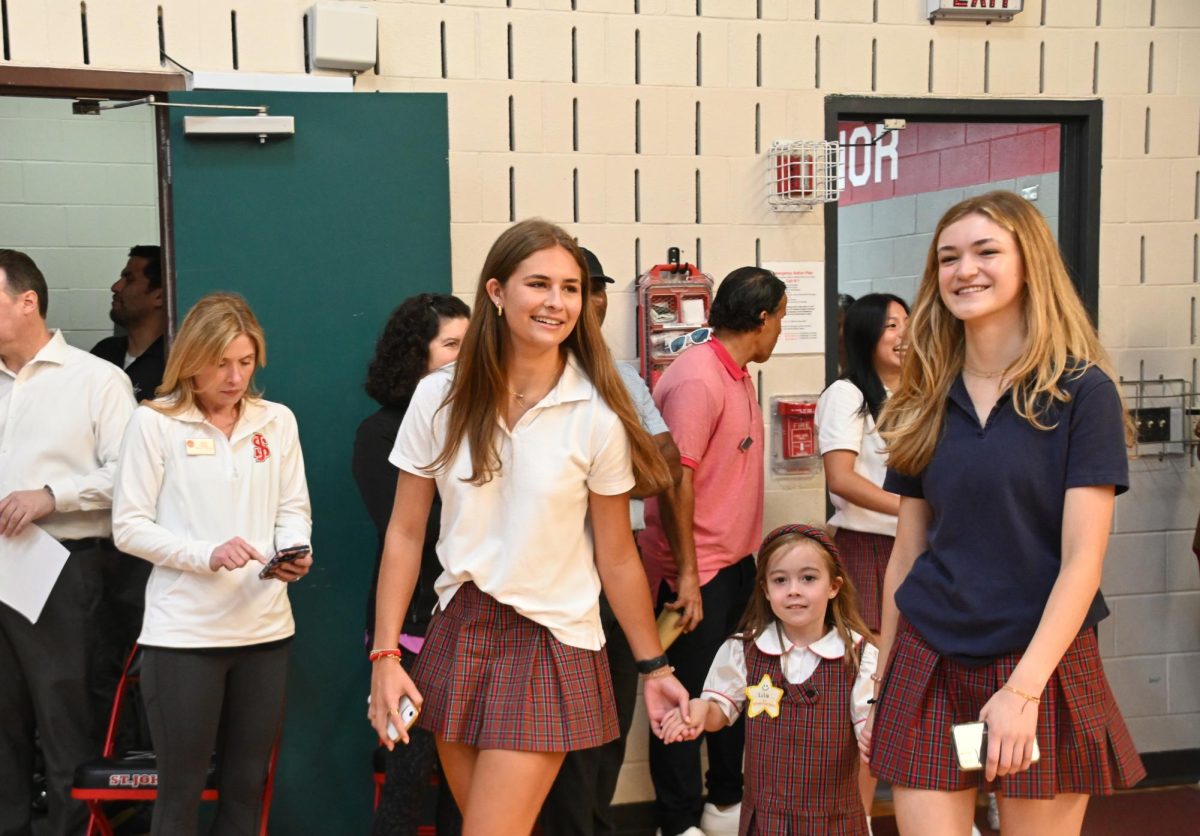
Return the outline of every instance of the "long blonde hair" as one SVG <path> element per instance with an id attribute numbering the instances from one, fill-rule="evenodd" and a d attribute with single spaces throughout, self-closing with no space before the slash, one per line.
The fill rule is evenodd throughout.
<path id="1" fill-rule="evenodd" d="M 218 364 L 231 342 L 240 335 L 246 335 L 255 347 L 256 367 L 266 366 L 266 345 L 263 330 L 244 298 L 237 294 L 220 292 L 201 297 L 187 314 L 170 350 L 161 385 L 156 389 L 156 400 L 146 401 L 145 405 L 169 415 L 177 415 L 198 406 L 194 377 L 207 367 Z M 258 398 L 259 392 L 252 378 L 245 397 Z"/>
<path id="2" fill-rule="evenodd" d="M 918 475 L 929 464 L 942 433 L 949 389 L 962 370 L 965 350 L 963 324 L 948 311 L 940 295 L 938 246 L 942 233 L 950 225 L 972 214 L 982 215 L 1012 234 L 1021 258 L 1025 282 L 1022 305 L 1026 342 L 1022 352 L 1005 373 L 1012 382 L 1012 398 L 1016 413 L 1040 430 L 1053 428 L 1042 420 L 1053 402 L 1066 403 L 1070 397 L 1061 385 L 1065 376 L 1076 377 L 1094 365 L 1116 382 L 1108 356 L 1069 276 L 1058 247 L 1041 214 L 1027 200 L 1009 191 L 994 191 L 959 202 L 945 213 L 933 234 L 921 283 L 907 330 L 908 347 L 897 389 L 887 401 L 879 421 L 879 432 L 888 448 L 888 466 L 907 475 Z M 1126 438 L 1132 441 L 1132 424 L 1126 420 Z"/>
<path id="3" fill-rule="evenodd" d="M 750 640 L 755 639 L 777 622 L 777 618 L 771 608 L 767 592 L 768 577 L 776 557 L 795 546 L 805 545 L 813 549 L 821 558 L 832 582 L 841 582 L 836 596 L 828 601 L 823 626 L 837 632 L 845 648 L 845 662 L 856 672 L 860 664 L 862 649 L 852 636 L 855 632 L 865 641 L 874 644 L 873 634 L 861 615 L 856 588 L 842 565 L 837 547 L 828 531 L 821 527 L 802 524 L 788 524 L 776 528 L 765 537 L 759 551 L 754 590 L 751 594 L 746 610 L 736 629 L 735 636 Z"/>
<path id="4" fill-rule="evenodd" d="M 520 263 L 537 252 L 559 246 L 566 250 L 579 266 L 586 290 L 587 265 L 576 243 L 562 228 L 537 218 L 521 221 L 502 233 L 490 249 L 480 274 L 474 308 L 457 362 L 454 378 L 442 408 L 450 409 L 444 449 L 429 467 L 430 473 L 449 466 L 465 439 L 470 451 L 472 471 L 467 481 L 478 486 L 491 480 L 501 470 L 496 442 L 497 418 L 509 391 L 506 379 L 506 357 L 509 334 L 508 318 L 498 316 L 485 287 L 491 277 L 505 285 Z M 601 334 L 600 323 L 588 293 L 584 292 L 582 310 L 574 328 L 561 345 L 559 350 L 570 350 L 605 403 L 617 414 L 629 438 L 637 495 L 648 495 L 660 492 L 672 483 L 668 468 L 659 450 L 642 426 Z"/>

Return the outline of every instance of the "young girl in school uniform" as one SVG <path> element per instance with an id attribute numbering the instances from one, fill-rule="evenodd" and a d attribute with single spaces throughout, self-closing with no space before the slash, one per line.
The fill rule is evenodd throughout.
<path id="1" fill-rule="evenodd" d="M 664 741 L 673 742 L 724 729 L 746 709 L 745 788 L 738 835 L 782 833 L 863 836 L 869 832 L 864 801 L 859 792 L 859 751 L 856 737 L 867 716 L 877 658 L 876 648 L 863 638 L 870 633 L 857 609 L 856 594 L 840 561 L 836 545 L 823 529 L 794 523 L 775 529 L 765 538 L 758 556 L 756 590 L 736 634 L 725 642 L 713 662 L 701 697 L 690 703 L 690 724 L 674 709 L 664 721 Z"/>

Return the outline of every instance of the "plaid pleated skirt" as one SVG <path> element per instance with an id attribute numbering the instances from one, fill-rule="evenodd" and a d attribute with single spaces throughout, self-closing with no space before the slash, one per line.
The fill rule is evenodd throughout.
<path id="1" fill-rule="evenodd" d="M 557 640 L 548 629 L 524 617 L 468 582 L 458 589 L 446 610 L 434 614 L 412 675 L 424 699 L 418 724 L 446 740 L 478 748 L 532 751 L 568 751 L 599 746 L 618 737 L 617 717 L 606 653 L 569 646 Z"/>
<path id="2" fill-rule="evenodd" d="M 987 700 L 1003 686 L 1022 656 L 1018 653 L 1008 654 L 982 667 L 969 668 L 942 657 L 903 619 L 882 691 L 872 737 L 871 772 L 893 784 L 916 789 L 955 791 L 980 786 L 1013 798 L 1051 798 L 1060 793 L 1108 795 L 1116 788 L 1130 788 L 1146 775 L 1103 671 L 1094 628 L 1082 632 L 1067 650 L 1041 695 L 1036 735 L 1041 759 L 1027 771 L 985 782 L 982 771 L 963 772 L 958 768 L 949 730 L 953 724 L 975 721 Z"/>
<path id="3" fill-rule="evenodd" d="M 876 633 L 880 632 L 882 609 L 882 593 L 884 577 L 894 542 L 894 537 L 883 534 L 861 532 L 840 528 L 833 539 L 839 550 L 841 561 L 857 593 L 862 616 L 868 627 Z"/>

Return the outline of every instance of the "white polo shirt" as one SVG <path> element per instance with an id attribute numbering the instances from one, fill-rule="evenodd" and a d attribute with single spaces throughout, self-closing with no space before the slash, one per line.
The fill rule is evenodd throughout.
<path id="1" fill-rule="evenodd" d="M 248 398 L 229 439 L 194 409 L 171 417 L 144 405 L 135 410 L 123 442 L 114 486 L 113 529 L 117 548 L 155 564 L 147 584 L 144 623 L 139 643 L 171 648 L 244 646 L 288 638 L 295 631 L 285 582 L 258 578 L 262 565 L 255 562 L 232 571 L 211 571 L 209 561 L 214 548 L 238 535 L 268 558 L 278 549 L 311 542 L 311 511 L 295 416 L 284 405 Z"/>
<path id="2" fill-rule="evenodd" d="M 848 380 L 840 379 L 831 384 L 820 397 L 816 413 L 819 452 L 823 455 L 836 450 L 848 450 L 857 454 L 853 471 L 880 488 L 886 475 L 887 455 L 885 446 L 869 413 L 865 416 L 858 414 L 865 399 L 860 389 Z M 858 506 L 830 491 L 830 497 L 836 513 L 829 519 L 829 525 L 863 533 L 881 534 L 896 537 L 897 517 Z"/>
<path id="3" fill-rule="evenodd" d="M 55 511 L 35 523 L 59 540 L 110 536 L 113 475 L 124 429 L 135 406 L 129 377 L 117 366 L 67 344 L 60 331 L 54 331 L 49 341 L 15 374 L 0 361 L 0 498 L 15 490 L 34 490 L 49 484 L 55 495 Z"/>
<path id="4" fill-rule="evenodd" d="M 718 651 L 707 676 L 701 697 L 717 704 L 731 724 L 737 719 L 747 700 L 746 689 L 749 684 L 745 656 L 744 639 L 734 637 L 727 640 Z M 777 632 L 772 625 L 754 639 L 755 647 L 764 654 L 775 656 L 785 655 L 782 666 L 789 682 L 797 685 L 809 680 L 823 659 L 843 664 L 846 648 L 837 631 L 832 629 L 820 639 L 807 646 L 797 646 L 784 636 L 785 647 L 781 647 Z M 856 736 L 860 735 L 870 707 L 867 701 L 872 696 L 873 688 L 870 677 L 877 671 L 878 649 L 872 644 L 863 642 L 863 637 L 852 631 L 852 639 L 861 646 L 860 663 L 847 706 Z"/>
<path id="5" fill-rule="evenodd" d="M 542 400 L 526 412 L 511 432 L 497 416 L 500 472 L 484 485 L 476 486 L 464 481 L 471 473 L 469 445 L 464 441 L 450 467 L 434 475 L 442 501 L 441 532 L 437 553 L 444 570 L 434 586 L 443 610 L 466 581 L 547 629 L 565 644 L 598 651 L 605 644 L 597 607 L 601 583 L 594 563 L 592 530 L 587 518 L 589 492 L 612 496 L 630 491 L 634 484 L 627 435 L 618 417 L 607 405 L 570 354 L 558 382 Z M 451 385 L 455 363 L 427 375 L 417 387 L 389 459 L 399 469 L 422 476 L 444 448 L 449 409 L 439 409 Z"/>

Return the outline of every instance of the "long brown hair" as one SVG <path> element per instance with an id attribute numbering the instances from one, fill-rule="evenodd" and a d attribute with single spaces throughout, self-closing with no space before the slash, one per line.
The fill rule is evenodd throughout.
<path id="1" fill-rule="evenodd" d="M 1025 283 L 1022 304 L 1026 341 L 1022 353 L 1005 372 L 1012 382 L 1012 399 L 1016 413 L 1040 430 L 1053 428 L 1042 420 L 1053 402 L 1067 402 L 1070 397 L 1061 385 L 1066 376 L 1076 377 L 1094 365 L 1116 382 L 1109 359 L 1073 284 L 1056 243 L 1042 215 L 1027 200 L 1009 191 L 994 191 L 962 201 L 949 209 L 939 221 L 929 248 L 924 273 L 907 330 L 908 347 L 896 391 L 888 399 L 879 420 L 879 431 L 887 446 L 889 467 L 909 475 L 918 475 L 929 464 L 942 433 L 949 389 L 963 368 L 965 347 L 964 326 L 946 307 L 940 295 L 938 247 L 940 238 L 946 227 L 972 214 L 982 215 L 1012 234 L 1022 261 Z M 1132 423 L 1126 419 L 1126 440 L 1132 442 Z"/>
<path id="2" fill-rule="evenodd" d="M 586 263 L 574 239 L 556 225 L 537 218 L 521 221 L 504 232 L 492 245 L 480 274 L 473 312 L 456 365 L 454 378 L 442 407 L 450 409 L 445 446 L 428 470 L 435 471 L 450 466 L 465 439 L 470 451 L 472 471 L 467 481 L 478 486 L 491 480 L 501 470 L 496 442 L 497 418 L 509 390 L 506 379 L 506 358 L 509 335 L 508 319 L 497 315 L 485 287 L 491 277 L 505 285 L 520 263 L 538 251 L 560 246 L 579 264 L 581 278 L 589 276 Z M 560 351 L 570 350 L 605 403 L 617 414 L 628 436 L 637 494 L 648 495 L 660 492 L 672 483 L 667 465 L 656 445 L 644 430 L 602 337 L 600 325 L 589 295 L 585 291 L 577 323 L 560 347 Z"/>
<path id="3" fill-rule="evenodd" d="M 775 558 L 799 544 L 810 547 L 822 558 L 826 570 L 832 581 L 840 581 L 840 586 L 835 596 L 828 601 L 824 622 L 827 629 L 834 629 L 844 644 L 846 664 L 857 672 L 861 659 L 861 648 L 855 641 L 852 633 L 858 633 L 865 641 L 874 643 L 874 635 L 860 613 L 856 588 L 841 564 L 837 548 L 828 532 L 820 527 L 801 524 L 789 524 L 775 529 L 764 539 L 758 555 L 754 590 L 735 634 L 744 639 L 755 639 L 777 621 L 767 595 L 767 579 Z"/>
<path id="4" fill-rule="evenodd" d="M 147 406 L 168 415 L 177 415 L 198 406 L 195 390 L 195 376 L 207 367 L 218 364 L 231 342 L 240 335 L 246 335 L 254 346 L 257 367 L 266 366 L 266 344 L 263 330 L 244 298 L 235 293 L 214 293 L 202 297 L 187 314 L 171 347 L 161 383 L 156 392 L 156 400 L 142 402 Z M 245 397 L 257 399 L 259 392 L 251 378 Z"/>

